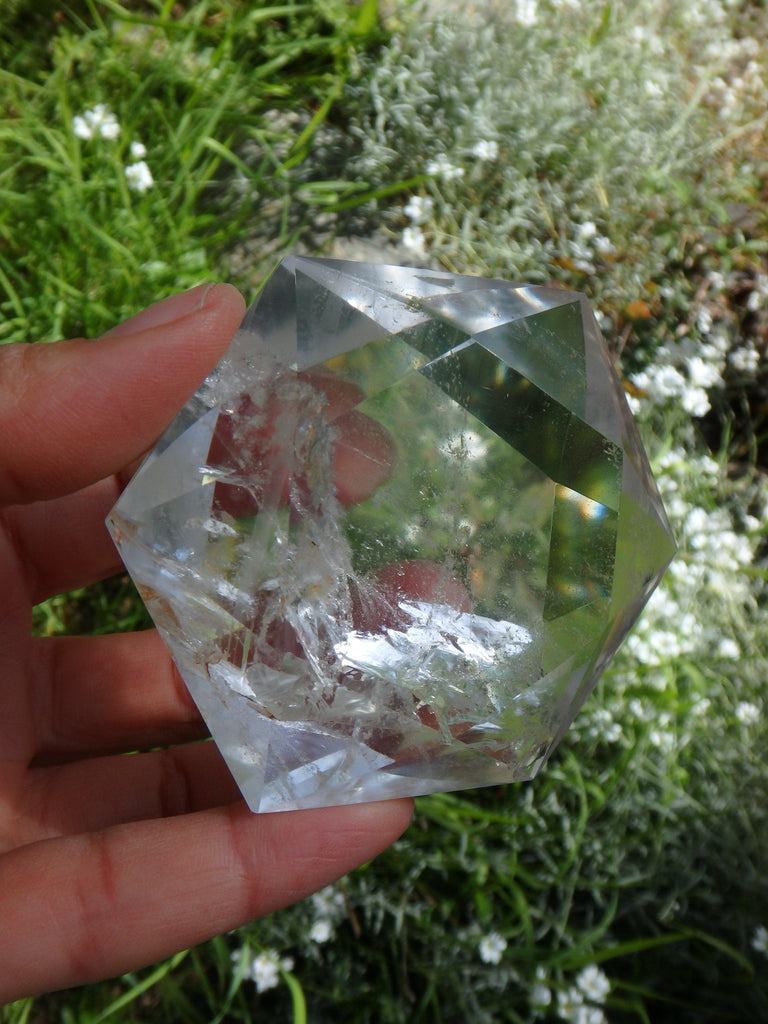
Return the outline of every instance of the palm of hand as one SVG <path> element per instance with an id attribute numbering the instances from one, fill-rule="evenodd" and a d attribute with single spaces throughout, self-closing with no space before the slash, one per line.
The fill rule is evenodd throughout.
<path id="1" fill-rule="evenodd" d="M 206 736 L 204 726 L 154 631 L 113 637 L 32 639 L 31 606 L 46 597 L 109 575 L 120 567 L 102 521 L 123 485 L 120 472 L 147 449 L 222 353 L 242 317 L 242 301 L 232 288 L 217 286 L 180 295 L 147 310 L 97 343 L 82 341 L 0 350 L 0 739 L 0 1001 L 105 977 L 151 962 L 305 896 L 378 853 L 405 829 L 412 809 L 409 801 L 261 816 L 249 814 L 213 744 L 189 742 Z"/>

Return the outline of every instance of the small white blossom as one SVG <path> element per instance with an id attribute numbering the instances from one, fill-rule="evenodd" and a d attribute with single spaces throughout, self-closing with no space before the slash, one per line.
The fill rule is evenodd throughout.
<path id="1" fill-rule="evenodd" d="M 755 286 L 747 301 L 747 307 L 750 311 L 755 312 L 762 308 L 768 300 L 768 275 L 758 271 L 755 282 Z"/>
<path id="2" fill-rule="evenodd" d="M 499 150 L 498 143 L 494 140 L 479 140 L 472 149 L 472 154 L 481 160 L 493 161 L 497 158 Z"/>
<path id="3" fill-rule="evenodd" d="M 120 135 L 120 126 L 115 116 L 109 109 L 106 104 L 98 104 L 91 109 L 73 118 L 73 130 L 76 136 L 84 140 L 88 140 L 96 136 L 110 140 L 114 140 Z"/>
<path id="4" fill-rule="evenodd" d="M 687 365 L 688 375 L 691 382 L 695 386 L 705 388 L 711 387 L 720 381 L 720 371 L 717 365 L 698 356 L 695 356 L 688 361 Z"/>
<path id="5" fill-rule="evenodd" d="M 426 172 L 430 175 L 449 181 L 462 178 L 464 175 L 464 169 L 453 164 L 449 161 L 445 153 L 439 153 L 437 157 L 427 163 L 426 168 Z"/>
<path id="6" fill-rule="evenodd" d="M 247 947 L 243 947 L 232 952 L 231 957 L 233 968 L 236 972 L 240 967 L 241 963 L 243 963 L 248 952 Z M 242 972 L 244 978 L 249 979 L 250 977 L 250 964 L 248 963 L 244 968 Z"/>
<path id="7" fill-rule="evenodd" d="M 707 714 L 711 706 L 711 702 L 709 698 L 700 696 L 696 696 L 693 701 L 691 708 L 691 713 L 698 717 Z"/>
<path id="8" fill-rule="evenodd" d="M 759 366 L 760 360 L 760 354 L 751 344 L 747 344 L 733 350 L 728 357 L 728 362 L 737 373 L 748 374 L 752 374 L 756 372 Z"/>
<path id="9" fill-rule="evenodd" d="M 415 225 L 419 225 L 425 223 L 429 218 L 433 209 L 433 201 L 431 197 L 411 196 L 403 211 L 406 217 Z"/>
<path id="10" fill-rule="evenodd" d="M 419 255 L 426 255 L 426 238 L 418 226 L 410 225 L 403 230 L 402 239 L 402 243 L 405 248 Z"/>
<path id="11" fill-rule="evenodd" d="M 313 923 L 309 935 L 310 940 L 318 944 L 322 944 L 330 940 L 333 935 L 333 926 L 330 920 L 326 919 L 319 919 Z"/>
<path id="12" fill-rule="evenodd" d="M 281 960 L 275 951 L 267 951 L 259 954 L 255 957 L 251 965 L 250 976 L 256 986 L 257 992 L 261 993 L 276 987 L 280 983 L 280 970 L 292 970 L 293 962 L 289 957 Z"/>
<path id="13" fill-rule="evenodd" d="M 140 193 L 144 193 L 154 184 L 154 180 L 150 170 L 145 161 L 142 160 L 125 167 L 125 174 L 128 185 L 133 191 Z"/>
<path id="14" fill-rule="evenodd" d="M 681 400 L 682 406 L 686 412 L 695 418 L 700 418 L 706 415 L 709 411 L 711 407 L 707 393 L 703 388 L 697 387 L 693 387 L 686 390 L 683 394 Z"/>
<path id="15" fill-rule="evenodd" d="M 135 160 L 142 160 L 147 154 L 146 148 L 140 141 L 133 141 L 130 145 L 130 155 Z"/>
<path id="16" fill-rule="evenodd" d="M 652 745 L 663 753 L 670 753 L 674 748 L 676 744 L 675 735 L 669 732 L 664 732 L 657 729 L 654 729 L 649 732 L 649 740 Z"/>
<path id="17" fill-rule="evenodd" d="M 232 953 L 232 960 L 235 970 L 241 970 L 242 978 L 254 982 L 259 993 L 275 988 L 279 983 L 281 970 L 290 971 L 294 966 L 292 958 L 280 958 L 276 951 L 263 951 L 248 962 L 249 951 L 246 946 Z M 244 962 L 245 966 L 241 967 Z"/>
<path id="18" fill-rule="evenodd" d="M 585 1005 L 583 993 L 578 987 L 573 986 L 566 991 L 558 993 L 557 1005 L 559 1016 L 570 1024 L 605 1024 L 606 1019 L 602 1009 L 594 1006 Z"/>
<path id="19" fill-rule="evenodd" d="M 535 975 L 535 984 L 531 990 L 530 999 L 531 1006 L 534 1010 L 541 1011 L 549 1007 L 552 1001 L 552 994 L 550 989 L 546 983 L 546 970 L 542 967 L 537 967 Z"/>
<path id="20" fill-rule="evenodd" d="M 333 886 L 327 886 L 314 894 L 311 899 L 318 917 L 334 920 L 344 915 L 346 909 L 346 905 L 343 893 Z"/>
<path id="21" fill-rule="evenodd" d="M 649 389 L 664 397 L 677 397 L 685 391 L 687 385 L 684 377 L 674 366 L 664 365 L 647 374 L 650 379 Z M 637 386 L 643 388 L 643 385 L 636 380 Z M 638 374 L 637 379 L 642 375 Z"/>
<path id="22" fill-rule="evenodd" d="M 616 253 L 615 245 L 605 236 L 599 234 L 592 240 L 592 248 L 600 255 L 612 255 Z"/>
<path id="23" fill-rule="evenodd" d="M 478 947 L 480 956 L 483 962 L 496 965 L 500 963 L 503 954 L 507 946 L 506 940 L 496 932 L 492 932 L 482 938 Z"/>
<path id="24" fill-rule="evenodd" d="M 703 307 L 700 310 L 697 316 L 697 327 L 702 334 L 708 334 L 712 328 L 713 324 L 713 319 L 709 310 Z"/>
<path id="25" fill-rule="evenodd" d="M 519 23 L 527 27 L 532 27 L 538 22 L 537 0 L 516 0 L 516 16 Z"/>
<path id="26" fill-rule="evenodd" d="M 576 976 L 576 985 L 583 994 L 585 998 L 591 1002 L 602 1004 L 610 990 L 611 984 L 604 972 L 596 965 L 588 965 Z"/>
<path id="27" fill-rule="evenodd" d="M 757 952 L 759 952 L 768 956 L 768 928 L 762 925 L 761 925 L 756 928 L 751 941 L 752 948 Z"/>
<path id="28" fill-rule="evenodd" d="M 751 702 L 745 701 L 740 701 L 736 706 L 735 710 L 736 718 L 743 724 L 753 724 L 760 720 L 760 710 L 759 706 Z"/>
<path id="29" fill-rule="evenodd" d="M 575 987 L 571 987 L 564 991 L 559 991 L 557 995 L 557 1003 L 558 1015 L 565 1020 L 571 1022 L 575 1022 L 580 1011 L 583 1006 L 583 996 L 579 989 Z"/>
<path id="30" fill-rule="evenodd" d="M 741 650 L 738 644 L 733 638 L 725 637 L 720 640 L 717 651 L 719 657 L 726 659 L 735 660 L 741 656 Z"/>

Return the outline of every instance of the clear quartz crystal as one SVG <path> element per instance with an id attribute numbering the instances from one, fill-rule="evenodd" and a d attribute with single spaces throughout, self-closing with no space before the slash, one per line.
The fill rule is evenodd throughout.
<path id="1" fill-rule="evenodd" d="M 281 263 L 246 316 L 226 355 L 173 422 L 110 513 L 108 526 L 158 628 L 251 809 L 273 811 L 383 799 L 528 779 L 541 767 L 638 616 L 675 550 L 670 528 L 624 396 L 585 296 L 569 291 L 392 266 L 290 257 Z"/>

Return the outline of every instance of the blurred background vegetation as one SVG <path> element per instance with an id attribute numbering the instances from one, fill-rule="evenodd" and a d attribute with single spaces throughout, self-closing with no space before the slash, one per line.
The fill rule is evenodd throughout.
<path id="1" fill-rule="evenodd" d="M 768 9 L 760 0 L 519 0 L 415 5 L 341 0 L 36 3 L 6 0 L 0 7 L 0 342 L 47 342 L 79 334 L 93 336 L 162 296 L 208 279 L 232 280 L 250 299 L 277 260 L 290 251 L 369 258 L 566 285 L 588 292 L 645 436 L 681 551 L 637 629 L 541 776 L 528 785 L 420 799 L 409 833 L 376 862 L 308 901 L 144 971 L 95 986 L 6 1006 L 2 1021 L 412 1021 L 743 1022 L 768 1019 L 768 757 L 766 753 L 766 417 L 768 413 Z M 42 633 L 104 632 L 148 625 L 125 576 L 100 586 L 54 599 L 35 611 L 35 628 Z"/>

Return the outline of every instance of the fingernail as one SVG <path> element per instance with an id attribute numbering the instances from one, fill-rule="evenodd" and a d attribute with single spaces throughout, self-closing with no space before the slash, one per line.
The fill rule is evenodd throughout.
<path id="1" fill-rule="evenodd" d="M 170 296 L 154 304 L 106 332 L 103 336 L 111 338 L 125 336 L 169 324 L 204 307 L 208 294 L 215 285 L 211 282 L 194 287 L 187 291 Z"/>

